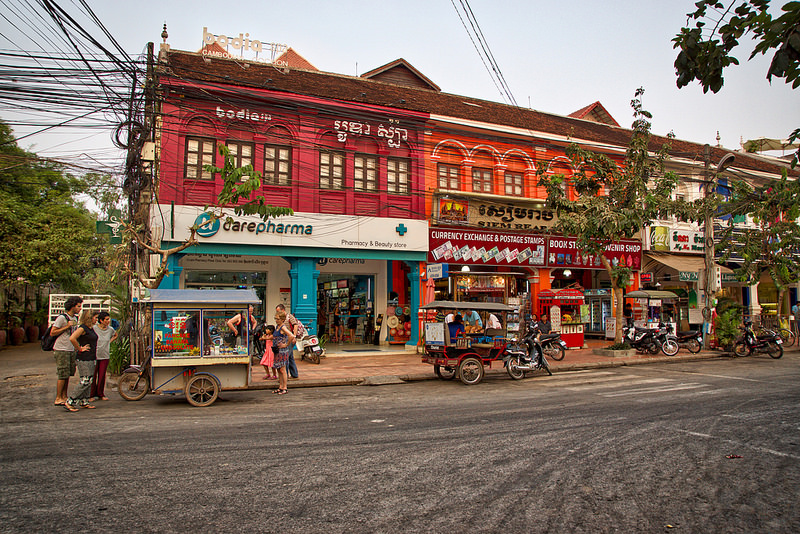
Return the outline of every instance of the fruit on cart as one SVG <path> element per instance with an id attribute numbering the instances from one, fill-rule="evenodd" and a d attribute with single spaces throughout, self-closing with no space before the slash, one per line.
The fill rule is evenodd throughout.
<path id="1" fill-rule="evenodd" d="M 563 317 L 563 321 L 566 322 L 571 322 L 572 320 L 572 316 L 569 314 L 564 314 Z"/>

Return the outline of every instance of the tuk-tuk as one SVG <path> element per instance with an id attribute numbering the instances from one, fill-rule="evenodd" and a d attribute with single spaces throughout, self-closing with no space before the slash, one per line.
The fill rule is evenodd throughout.
<path id="1" fill-rule="evenodd" d="M 478 384 L 484 376 L 484 365 L 491 367 L 493 362 L 504 362 L 508 347 L 518 341 L 513 337 L 509 337 L 507 329 L 507 313 L 518 311 L 515 307 L 500 303 L 441 301 L 434 301 L 420 307 L 424 316 L 424 331 L 425 349 L 421 362 L 432 364 L 436 374 L 440 379 L 449 380 L 457 376 L 466 385 Z M 473 310 L 482 316 L 482 324 L 487 325 L 490 313 L 500 320 L 501 328 L 485 328 L 480 331 L 465 332 L 452 340 L 446 318 L 451 313 L 455 315 L 459 310 Z"/>

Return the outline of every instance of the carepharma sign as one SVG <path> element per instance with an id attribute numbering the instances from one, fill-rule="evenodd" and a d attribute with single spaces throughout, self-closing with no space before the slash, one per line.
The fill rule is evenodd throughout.
<path id="1" fill-rule="evenodd" d="M 232 213 L 224 213 L 222 217 L 213 217 L 198 207 L 162 205 L 153 206 L 151 225 L 163 228 L 163 241 L 182 242 L 190 237 L 190 228 L 195 227 L 197 239 L 202 243 L 309 247 L 418 252 L 428 252 L 428 221 L 420 220 L 295 212 L 292 216 L 277 217 L 264 220 L 257 216 L 237 216 Z"/>

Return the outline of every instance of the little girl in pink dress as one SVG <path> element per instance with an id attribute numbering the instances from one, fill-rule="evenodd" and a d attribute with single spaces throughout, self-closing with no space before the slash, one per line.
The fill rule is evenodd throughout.
<path id="1" fill-rule="evenodd" d="M 264 367 L 266 375 L 263 380 L 275 379 L 278 378 L 276 369 L 272 367 L 274 362 L 273 343 L 273 335 L 275 328 L 272 324 L 265 327 L 266 333 L 260 338 L 265 341 L 265 351 L 260 363 Z"/>

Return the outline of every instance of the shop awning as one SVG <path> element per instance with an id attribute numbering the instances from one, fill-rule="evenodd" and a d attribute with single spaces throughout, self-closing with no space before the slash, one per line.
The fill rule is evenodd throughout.
<path id="1" fill-rule="evenodd" d="M 657 299 L 675 299 L 679 296 L 670 291 L 658 290 L 636 290 L 627 293 L 623 296 L 626 298 L 634 298 Z"/>
<path id="2" fill-rule="evenodd" d="M 705 268 L 705 261 L 703 256 L 689 256 L 663 255 L 647 253 L 646 257 L 653 261 L 657 262 L 678 272 L 702 272 Z M 732 270 L 724 266 L 716 265 L 721 267 L 721 272 L 726 273 L 732 273 Z"/>

